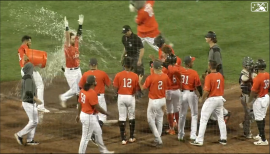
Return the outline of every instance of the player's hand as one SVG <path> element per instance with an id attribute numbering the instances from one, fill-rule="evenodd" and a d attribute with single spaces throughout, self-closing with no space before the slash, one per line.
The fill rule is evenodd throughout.
<path id="1" fill-rule="evenodd" d="M 141 82 L 143 78 L 143 75 L 139 75 L 139 82 Z"/>
<path id="2" fill-rule="evenodd" d="M 65 27 L 69 27 L 68 24 L 68 20 L 66 19 L 66 15 L 64 18 L 64 23 Z"/>
<path id="3" fill-rule="evenodd" d="M 142 63 L 140 59 L 139 59 L 137 63 L 137 66 L 141 66 Z"/>
<path id="4" fill-rule="evenodd" d="M 29 59 L 24 53 L 23 60 L 24 58 L 24 62 L 30 61 L 29 60 Z"/>
<path id="5" fill-rule="evenodd" d="M 80 16 L 79 14 L 79 20 L 78 21 L 79 25 L 83 25 L 84 17 L 85 16 L 81 14 Z"/>
<path id="6" fill-rule="evenodd" d="M 76 123 L 78 123 L 80 119 L 81 118 L 77 115 L 75 119 Z"/>

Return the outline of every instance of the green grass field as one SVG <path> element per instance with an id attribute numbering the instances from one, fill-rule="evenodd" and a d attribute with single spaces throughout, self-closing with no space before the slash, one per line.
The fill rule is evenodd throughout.
<path id="1" fill-rule="evenodd" d="M 92 57 L 98 57 L 99 61 L 99 69 L 105 70 L 108 73 L 116 73 L 122 70 L 119 62 L 123 49 L 121 42 L 121 31 L 123 25 L 129 24 L 137 34 L 134 20 L 135 13 L 129 12 L 128 6 L 128 2 L 122 1 L 82 1 L 78 2 L 48 1 L 33 1 L 29 2 L 11 1 L 1 1 L 1 81 L 19 80 L 21 77 L 17 51 L 21 43 L 20 38 L 26 34 L 32 36 L 32 48 L 47 51 L 49 55 L 48 61 L 53 59 L 57 59 L 56 52 L 60 55 L 57 62 L 50 66 L 53 72 L 60 72 L 60 68 L 63 64 L 63 51 L 56 50 L 56 47 L 62 46 L 62 39 L 64 31 L 60 24 L 65 15 L 69 21 L 71 28 L 77 29 L 78 14 L 84 14 L 85 18 L 83 28 L 84 29 L 82 46 L 80 50 L 81 54 L 82 71 L 86 71 L 88 60 Z M 223 65 L 227 83 L 236 83 L 241 69 L 242 60 L 244 56 L 249 56 L 253 58 L 264 58 L 269 65 L 269 12 L 265 13 L 255 13 L 251 12 L 251 2 L 247 1 L 215 1 L 198 1 L 156 1 L 154 7 L 155 15 L 161 31 L 170 41 L 174 43 L 174 49 L 179 57 L 183 59 L 186 55 L 191 55 L 196 57 L 194 68 L 200 75 L 204 72 L 207 66 L 207 58 L 209 46 L 205 43 L 204 36 L 209 30 L 217 32 L 218 43 L 222 49 Z M 158 54 L 146 44 L 145 49 L 144 63 L 146 67 L 146 72 L 148 73 L 149 54 Z M 41 11 L 42 6 L 46 11 Z"/>

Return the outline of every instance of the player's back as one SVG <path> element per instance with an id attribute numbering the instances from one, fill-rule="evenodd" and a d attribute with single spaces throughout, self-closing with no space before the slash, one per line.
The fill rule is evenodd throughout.
<path id="1" fill-rule="evenodd" d="M 217 72 L 213 73 L 211 73 L 206 76 L 205 80 L 204 89 L 205 91 L 209 91 L 209 93 L 208 97 L 223 96 L 224 94 L 224 78 L 221 73 Z"/>
<path id="2" fill-rule="evenodd" d="M 98 103 L 94 101 L 97 101 L 97 94 L 94 90 L 90 89 L 87 91 L 86 91 L 83 89 L 80 90 L 79 99 L 79 103 L 81 103 L 82 108 L 82 112 L 90 114 L 96 113 L 99 111 L 96 111 L 92 106 L 91 107 L 92 103 L 89 102 L 93 102 L 94 103 L 92 104 Z"/>
<path id="3" fill-rule="evenodd" d="M 253 80 L 252 92 L 253 91 L 259 92 L 258 93 L 259 97 L 262 97 L 266 95 L 267 93 L 268 95 L 269 85 L 269 73 L 265 72 L 263 73 L 258 73 L 258 74 Z"/>
<path id="4" fill-rule="evenodd" d="M 136 90 L 140 89 L 139 88 L 138 79 L 138 75 L 136 73 L 129 71 L 124 71 L 117 73 L 114 80 L 113 85 L 118 88 L 118 94 L 127 95 L 131 95 L 135 94 Z"/>
<path id="5" fill-rule="evenodd" d="M 182 83 L 181 81 L 182 86 L 182 90 L 195 90 L 196 87 L 201 85 L 200 79 L 198 74 L 195 70 L 188 68 L 180 67 L 180 72 L 182 79 Z"/>
<path id="6" fill-rule="evenodd" d="M 169 65 L 168 68 L 168 72 L 167 74 L 171 82 L 171 84 L 169 88 L 169 89 L 173 90 L 180 89 L 181 79 L 181 75 L 179 69 L 181 68 L 177 65 L 173 65 L 175 66 Z"/>
<path id="7" fill-rule="evenodd" d="M 79 85 L 82 89 L 83 87 L 86 82 L 87 77 L 91 75 L 95 76 L 96 78 L 97 85 L 96 86 L 94 90 L 98 93 L 96 94 L 104 94 L 105 92 L 105 85 L 110 85 L 110 80 L 108 76 L 104 71 L 100 70 L 90 70 L 86 72 L 83 75 L 81 80 L 79 84 Z"/>
<path id="8" fill-rule="evenodd" d="M 167 74 L 162 73 L 160 74 L 153 74 L 148 77 L 148 79 L 146 79 L 146 84 L 150 85 L 149 92 L 149 98 L 153 99 L 157 99 L 164 98 L 165 96 L 165 91 L 168 90 L 170 83 L 169 79 L 167 75 Z"/>

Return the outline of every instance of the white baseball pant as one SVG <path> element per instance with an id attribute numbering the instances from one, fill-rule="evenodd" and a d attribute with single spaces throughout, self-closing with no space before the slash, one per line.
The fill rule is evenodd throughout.
<path id="1" fill-rule="evenodd" d="M 269 104 L 269 95 L 267 94 L 263 97 L 257 98 L 253 104 L 253 110 L 256 122 L 257 121 L 261 121 L 265 118 Z"/>
<path id="2" fill-rule="evenodd" d="M 106 112 L 107 110 L 107 105 L 105 99 L 104 94 L 99 94 L 98 98 L 98 102 L 101 108 L 103 108 Z M 98 115 L 98 119 L 104 123 L 107 119 L 107 116 L 99 112 Z"/>
<path id="3" fill-rule="evenodd" d="M 202 107 L 201 112 L 200 124 L 199 131 L 197 138 L 196 137 L 196 142 L 203 143 L 204 141 L 204 136 L 206 129 L 207 123 L 210 117 L 210 116 L 213 112 L 217 115 L 219 128 L 220 130 L 220 139 L 223 140 L 227 140 L 227 133 L 226 126 L 223 115 L 223 106 L 225 99 L 221 96 L 216 96 L 218 97 L 213 97 L 207 98 Z"/>
<path id="4" fill-rule="evenodd" d="M 95 140 L 98 145 L 99 149 L 101 153 L 104 153 L 109 152 L 104 144 L 102 136 L 102 132 L 101 128 L 99 124 L 97 115 L 89 114 L 85 113 L 81 111 L 80 118 L 80 120 L 82 124 L 82 137 L 80 143 L 79 150 L 79 154 L 87 152 L 86 151 L 88 143 L 91 138 L 92 134 L 96 135 L 95 136 Z"/>
<path id="5" fill-rule="evenodd" d="M 22 102 L 23 107 L 29 119 L 29 121 L 27 125 L 20 131 L 16 134 L 20 137 L 22 137 L 27 134 L 27 142 L 31 142 L 34 138 L 35 132 L 38 122 L 38 113 L 37 108 L 35 102 L 34 104 L 26 102 Z"/>
<path id="6" fill-rule="evenodd" d="M 119 121 L 126 121 L 127 115 L 128 114 L 129 121 L 130 120 L 135 119 L 135 96 L 133 95 L 123 95 L 119 94 L 118 97 L 118 103 L 119 117 Z"/>
<path id="7" fill-rule="evenodd" d="M 211 115 L 210 119 L 216 121 L 217 120 L 217 116 L 214 111 Z M 228 114 L 228 110 L 224 107 L 223 108 L 223 117 L 227 115 Z"/>
<path id="8" fill-rule="evenodd" d="M 65 68 L 65 72 L 64 74 L 67 80 L 68 84 L 70 88 L 68 91 L 61 95 L 60 94 L 60 99 L 63 101 L 65 101 L 69 99 L 75 95 L 78 95 L 80 91 L 79 86 L 80 85 L 78 85 L 82 76 L 81 69 L 79 68 L 74 70 L 70 70 L 70 68 Z"/>
<path id="9" fill-rule="evenodd" d="M 167 113 L 174 113 L 179 112 L 180 103 L 179 99 L 180 101 L 180 90 L 178 89 L 176 90 L 167 90 L 166 93 L 166 99 Z"/>
<path id="10" fill-rule="evenodd" d="M 197 128 L 198 110 L 198 98 L 194 91 L 192 92 L 189 90 L 183 90 L 185 91 L 181 92 L 182 96 L 182 100 L 180 104 L 179 119 L 179 121 L 178 139 L 182 139 L 183 138 L 185 134 L 184 129 L 186 120 L 186 116 L 188 109 L 188 105 L 191 111 L 191 128 L 190 139 L 196 139 Z"/>
<path id="11" fill-rule="evenodd" d="M 159 47 L 155 45 L 154 44 L 154 40 L 155 38 L 146 37 L 144 38 L 140 37 L 141 40 L 144 45 L 145 45 L 145 41 L 148 45 L 152 46 L 150 47 L 157 51 L 159 51 Z"/>
<path id="12" fill-rule="evenodd" d="M 166 100 L 165 98 L 157 99 L 150 99 L 149 97 L 149 101 L 147 111 L 147 118 L 149 125 L 150 128 L 155 138 L 155 140 L 158 144 L 162 144 L 161 136 L 162 132 L 163 124 L 163 117 L 164 113 L 162 109 L 166 104 Z"/>
<path id="13" fill-rule="evenodd" d="M 44 86 L 42 78 L 39 72 L 37 71 L 33 71 L 33 77 L 37 90 L 37 98 L 43 103 L 39 105 L 38 104 L 38 108 L 42 109 L 46 108 L 44 106 Z M 24 76 L 24 73 L 22 68 L 21 71 L 21 75 Z"/>

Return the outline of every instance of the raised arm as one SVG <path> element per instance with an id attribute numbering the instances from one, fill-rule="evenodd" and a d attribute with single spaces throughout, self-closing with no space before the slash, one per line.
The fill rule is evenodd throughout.
<path id="1" fill-rule="evenodd" d="M 77 35 L 78 37 L 82 35 L 82 27 L 84 19 L 84 15 L 80 14 L 82 15 L 79 15 L 79 21 L 78 19 L 79 26 L 77 31 Z"/>
<path id="2" fill-rule="evenodd" d="M 69 46 L 70 44 L 70 36 L 68 24 L 68 21 L 65 16 L 64 21 L 66 30 L 65 34 L 66 42 L 65 40 L 65 45 Z"/>

